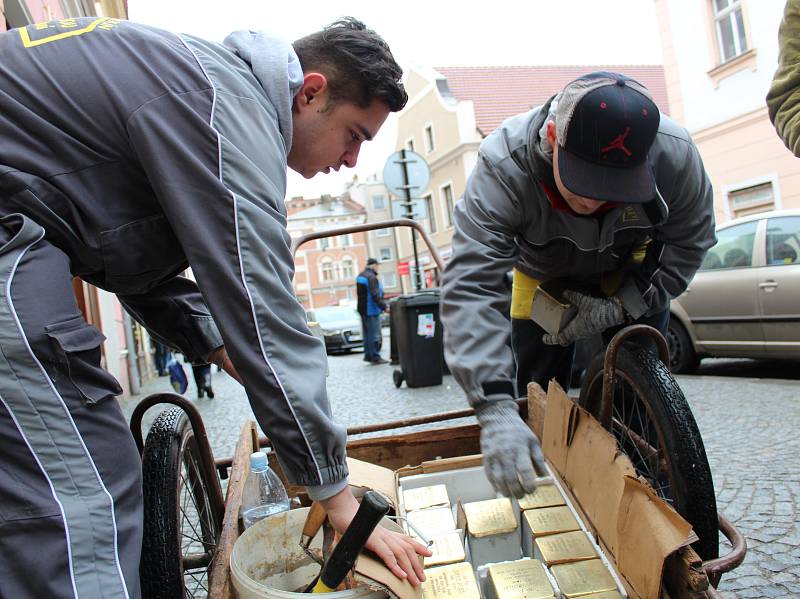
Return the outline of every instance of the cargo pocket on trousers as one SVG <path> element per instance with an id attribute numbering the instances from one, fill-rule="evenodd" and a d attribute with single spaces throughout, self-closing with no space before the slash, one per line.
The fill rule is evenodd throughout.
<path id="1" fill-rule="evenodd" d="M 69 320 L 45 326 L 45 332 L 54 343 L 59 369 L 65 372 L 72 384 L 78 391 L 84 404 L 92 405 L 122 393 L 122 389 L 116 379 L 100 366 L 101 354 L 101 344 L 106 338 L 97 328 L 85 322 L 80 315 Z"/>

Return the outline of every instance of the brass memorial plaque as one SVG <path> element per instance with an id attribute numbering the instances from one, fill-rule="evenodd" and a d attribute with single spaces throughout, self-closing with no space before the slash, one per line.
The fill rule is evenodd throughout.
<path id="1" fill-rule="evenodd" d="M 488 569 L 488 575 L 495 594 L 496 599 L 554 599 L 554 590 L 545 572 L 543 565 L 537 560 L 529 559 L 490 565 Z"/>
<path id="2" fill-rule="evenodd" d="M 599 559 L 592 559 L 572 563 L 556 565 L 550 569 L 556 580 L 558 585 L 566 599 L 570 599 L 594 593 L 617 590 L 617 586 L 606 565 Z"/>
<path id="3" fill-rule="evenodd" d="M 538 537 L 535 540 L 535 554 L 549 566 L 599 557 L 594 545 L 584 531 L 574 531 Z"/>
<path id="4" fill-rule="evenodd" d="M 515 531 L 517 526 L 513 505 L 510 499 L 505 498 L 466 503 L 463 507 L 466 516 L 468 532 L 472 536 L 478 538 L 508 533 Z"/>
<path id="5" fill-rule="evenodd" d="M 404 508 L 406 512 L 435 507 L 449 507 L 450 503 L 446 486 L 443 484 L 403 490 L 403 494 Z"/>
<path id="6" fill-rule="evenodd" d="M 422 584 L 423 599 L 480 599 L 480 594 L 471 563 L 462 562 L 462 563 L 448 565 L 429 569 L 425 571 L 426 579 Z"/>

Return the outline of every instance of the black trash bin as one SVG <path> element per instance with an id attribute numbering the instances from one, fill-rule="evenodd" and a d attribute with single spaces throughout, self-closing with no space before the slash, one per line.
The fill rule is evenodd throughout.
<path id="1" fill-rule="evenodd" d="M 396 299 L 392 307 L 392 317 L 400 367 L 392 373 L 395 386 L 400 387 L 404 380 L 409 387 L 420 387 L 438 385 L 442 384 L 443 362 L 443 349 L 442 328 L 439 316 L 440 289 L 427 289 L 411 294 L 403 295 Z"/>

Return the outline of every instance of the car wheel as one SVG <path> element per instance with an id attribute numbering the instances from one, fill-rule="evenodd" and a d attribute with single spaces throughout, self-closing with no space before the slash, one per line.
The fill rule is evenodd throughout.
<path id="1" fill-rule="evenodd" d="M 669 362 L 670 370 L 675 373 L 693 373 L 699 365 L 700 361 L 697 356 L 689 336 L 682 324 L 675 319 L 671 318 L 668 326 L 666 339 L 668 344 L 669 352 Z"/>

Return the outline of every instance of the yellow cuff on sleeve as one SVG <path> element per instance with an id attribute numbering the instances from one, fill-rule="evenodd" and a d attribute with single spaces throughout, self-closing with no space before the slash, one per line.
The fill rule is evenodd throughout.
<path id="1" fill-rule="evenodd" d="M 511 318 L 518 319 L 530 319 L 530 314 L 534 295 L 540 283 L 539 281 L 515 269 L 513 270 L 513 281 L 510 314 Z"/>

